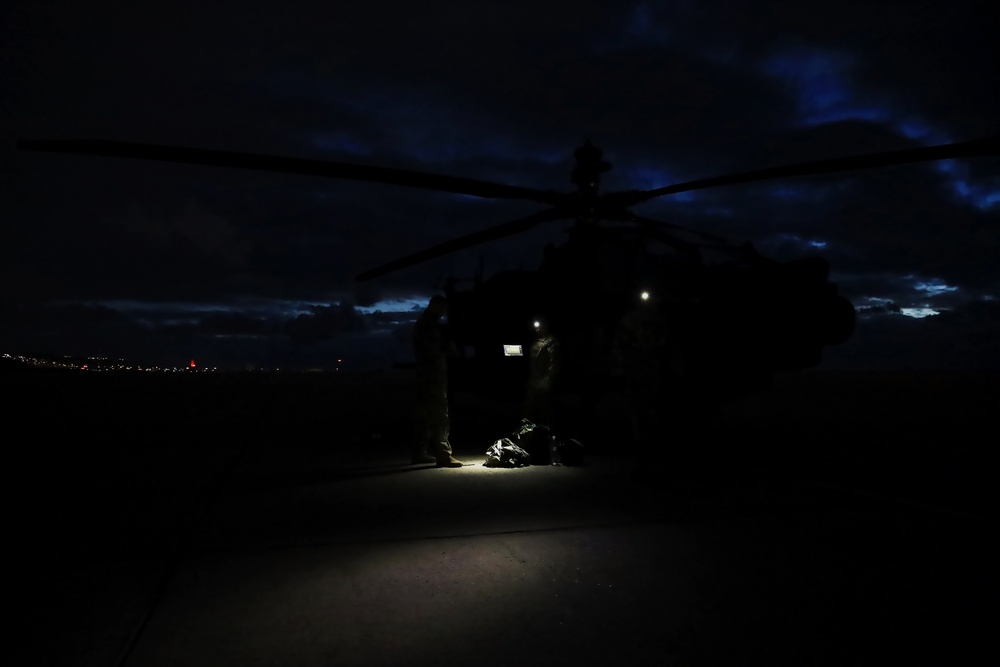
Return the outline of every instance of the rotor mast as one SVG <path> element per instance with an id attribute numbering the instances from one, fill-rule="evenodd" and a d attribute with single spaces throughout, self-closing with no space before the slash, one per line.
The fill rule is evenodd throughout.
<path id="1" fill-rule="evenodd" d="M 602 173 L 608 171 L 612 168 L 611 163 L 603 159 L 603 152 L 588 140 L 573 152 L 576 164 L 572 172 L 571 179 L 576 186 L 581 205 L 577 223 L 589 225 L 596 224 L 598 219 L 597 210 L 597 202 L 599 194 L 600 178 Z"/>

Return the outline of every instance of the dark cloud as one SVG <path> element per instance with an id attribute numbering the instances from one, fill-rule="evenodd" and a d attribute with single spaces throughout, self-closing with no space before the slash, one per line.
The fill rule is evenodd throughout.
<path id="1" fill-rule="evenodd" d="M 58 344 L 59 330 L 76 332 L 72 347 L 121 345 L 134 353 L 173 355 L 199 344 L 218 358 L 325 363 L 348 346 L 376 364 L 406 356 L 404 319 L 382 303 L 389 299 L 426 298 L 449 278 L 538 265 L 544 244 L 563 240 L 562 222 L 420 265 L 362 286 L 352 281 L 359 272 L 436 243 L 529 214 L 539 206 L 365 183 L 225 169 L 14 151 L 14 141 L 26 138 L 104 138 L 358 162 L 456 175 L 545 189 L 569 190 L 573 150 L 586 137 L 601 146 L 614 166 L 603 183 L 607 190 L 638 188 L 782 164 L 1000 135 L 1000 52 L 992 26 L 1000 24 L 996 4 L 980 0 L 761 2 L 456 2 L 281 3 L 269 1 L 102 3 L 40 0 L 5 5 L 0 16 L 0 64 L 7 94 L 0 100 L 0 159 L 3 165 L 0 310 L 6 321 L 0 342 Z M 863 308 L 901 309 L 866 321 L 858 333 L 888 342 L 950 326 L 988 337 L 990 297 L 999 297 L 1000 161 L 990 158 L 705 190 L 642 204 L 642 214 L 729 238 L 783 261 L 818 253 L 828 258 L 841 291 Z M 936 317 L 907 318 L 906 308 L 936 308 Z M 848 346 L 867 363 L 893 359 Z"/>
<path id="2" fill-rule="evenodd" d="M 280 328 L 275 321 L 262 317 L 256 317 L 244 313 L 219 311 L 203 315 L 198 323 L 198 333 L 210 336 L 230 336 L 234 337 L 243 336 L 249 337 L 260 336 L 270 336 L 280 333 Z"/>
<path id="3" fill-rule="evenodd" d="M 345 302 L 338 305 L 311 307 L 311 313 L 300 315 L 286 325 L 285 330 L 295 341 L 305 343 L 313 343 L 332 338 L 344 333 L 362 331 L 365 327 L 363 319 L 350 303 Z"/>
<path id="4" fill-rule="evenodd" d="M 882 308 L 874 307 L 861 314 L 856 335 L 844 345 L 829 349 L 825 354 L 827 366 L 831 368 L 904 368 L 918 370 L 939 370 L 958 369 L 970 371 L 1000 371 L 1000 309 L 994 301 L 977 301 L 941 313 L 920 318 L 906 317 L 892 304 L 887 304 Z"/>
<path id="5" fill-rule="evenodd" d="M 5 324 L 3 328 L 3 342 L 13 350 L 57 356 L 67 355 L 81 357 L 92 355 L 117 356 L 130 356 L 150 351 L 143 345 L 149 334 L 147 329 L 117 310 L 97 304 L 81 304 L 77 303 L 36 305 L 23 303 L 6 307 L 0 314 Z"/>

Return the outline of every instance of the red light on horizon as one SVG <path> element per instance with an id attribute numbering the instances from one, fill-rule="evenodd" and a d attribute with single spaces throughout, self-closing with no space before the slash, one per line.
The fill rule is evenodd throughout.
<path id="1" fill-rule="evenodd" d="M 190 368 L 195 368 L 196 366 L 195 361 L 192 359 L 190 363 Z"/>

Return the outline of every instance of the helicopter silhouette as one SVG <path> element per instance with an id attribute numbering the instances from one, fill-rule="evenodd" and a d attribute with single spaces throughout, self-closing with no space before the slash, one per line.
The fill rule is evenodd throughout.
<path id="1" fill-rule="evenodd" d="M 444 288 L 449 299 L 448 333 L 462 354 L 451 364 L 452 387 L 508 399 L 523 390 L 532 320 L 545 316 L 551 332 L 562 341 L 564 361 L 560 375 L 562 391 L 574 394 L 583 415 L 609 390 L 615 330 L 625 315 L 637 307 L 654 308 L 676 327 L 676 343 L 684 360 L 684 395 L 689 406 L 713 405 L 764 387 L 776 373 L 816 367 L 821 361 L 824 348 L 846 342 L 854 332 L 856 311 L 830 280 L 827 260 L 813 256 L 782 263 L 760 255 L 749 242 L 738 246 L 710 233 L 647 218 L 629 210 L 635 205 L 658 197 L 728 185 L 948 159 L 1000 154 L 1000 137 L 951 144 L 808 162 L 689 181 L 648 190 L 600 192 L 601 175 L 612 168 L 600 149 L 587 141 L 575 151 L 571 180 L 577 189 L 566 192 L 528 188 L 459 177 L 358 164 L 157 145 L 93 140 L 24 140 L 17 143 L 21 150 L 84 154 L 240 168 L 383 183 L 489 198 L 533 201 L 548 206 L 539 212 L 444 242 L 358 274 L 357 281 L 367 281 L 431 259 L 527 231 L 543 223 L 573 219 L 566 243 L 546 247 L 539 269 L 501 271 L 486 279 L 478 274 L 468 290 L 452 278 Z M 640 306 L 639 293 L 651 294 L 653 302 Z M 504 354 L 520 348 L 521 356 Z"/>

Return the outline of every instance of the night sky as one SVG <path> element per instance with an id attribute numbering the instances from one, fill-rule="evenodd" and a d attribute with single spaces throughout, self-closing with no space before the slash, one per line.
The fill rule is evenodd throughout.
<path id="1" fill-rule="evenodd" d="M 543 209 L 539 203 L 496 200 L 381 184 L 215 167 L 15 150 L 25 139 L 103 139 L 352 162 L 444 174 L 569 192 L 573 150 L 589 138 L 615 167 L 604 177 L 603 190 L 648 189 L 697 178 L 806 161 L 1000 136 L 1000 9 L 988 0 L 868 1 L 485 2 L 147 1 L 78 2 L 35 0 L 5 3 L 0 12 L 0 164 L 3 225 L 0 249 L 0 351 L 116 356 L 144 363 L 290 367 L 382 368 L 410 358 L 407 326 L 448 277 L 469 278 L 482 262 L 486 272 L 539 265 L 543 244 L 565 239 L 563 221 L 435 260 L 359 285 L 353 276 L 400 256 Z M 781 261 L 819 253 L 830 261 L 832 279 L 860 311 L 858 330 L 850 342 L 827 351 L 822 368 L 1000 368 L 1000 158 L 985 157 L 723 187 L 656 199 L 634 209 L 645 216 L 711 232 Z"/>

